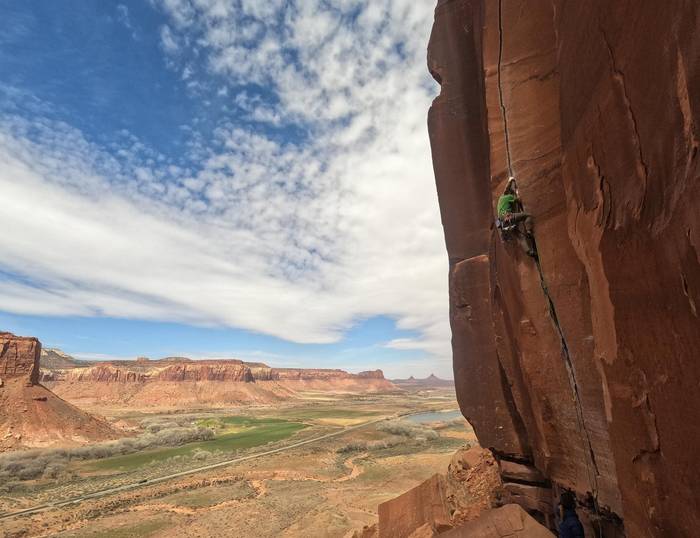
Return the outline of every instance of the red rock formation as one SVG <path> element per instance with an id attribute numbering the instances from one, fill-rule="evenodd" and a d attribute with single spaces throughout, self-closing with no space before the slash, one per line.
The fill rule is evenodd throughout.
<path id="1" fill-rule="evenodd" d="M 193 360 L 181 357 L 170 357 L 159 360 L 140 358 L 135 361 L 119 361 L 82 363 L 63 354 L 63 360 L 50 362 L 58 367 L 43 366 L 41 379 L 53 390 L 70 401 L 82 406 L 91 406 L 108 403 L 113 405 L 160 407 L 195 405 L 220 405 L 246 403 L 268 403 L 295 397 L 297 390 L 321 390 L 355 392 L 373 392 L 395 389 L 392 383 L 384 379 L 381 370 L 354 375 L 342 370 L 312 369 L 275 369 L 261 363 L 248 363 L 238 360 Z"/>
<path id="2" fill-rule="evenodd" d="M 35 338 L 21 337 L 17 337 L 9 333 L 0 333 L 0 379 L 21 378 L 25 378 L 28 384 L 33 385 L 38 383 L 39 379 L 39 360 L 41 353 L 41 343 Z"/>
<path id="3" fill-rule="evenodd" d="M 590 492 L 597 500 L 611 535 L 616 515 L 623 518 L 628 536 L 694 536 L 700 517 L 695 485 L 700 479 L 693 452 L 700 444 L 700 423 L 697 416 L 700 369 L 694 360 L 700 341 L 697 306 L 700 300 L 700 213 L 694 205 L 700 194 L 697 152 L 700 109 L 700 40 L 697 36 L 700 4 L 679 0 L 635 3 L 625 1 L 439 0 L 427 64 L 442 88 L 429 113 L 430 140 L 450 266 L 450 297 L 456 389 L 463 412 L 474 426 L 481 443 L 507 459 L 530 462 L 555 485 L 574 489 L 581 501 Z M 502 113 L 506 115 L 513 165 L 526 209 L 534 216 L 541 268 L 512 245 L 501 243 L 493 229 L 494 207 L 508 174 Z"/>
<path id="4" fill-rule="evenodd" d="M 446 500 L 446 493 L 445 478 L 441 475 L 437 474 L 418 486 L 398 497 L 379 505 L 378 511 L 379 515 L 378 534 L 379 538 L 404 538 L 425 525 L 438 532 L 447 530 L 451 528 L 451 522 Z"/>
<path id="5" fill-rule="evenodd" d="M 281 368 L 272 368 L 272 377 L 276 380 L 318 380 L 341 379 L 348 379 L 354 376 L 342 370 L 334 369 L 303 369 Z"/>
<path id="6" fill-rule="evenodd" d="M 362 533 L 358 532 L 355 536 L 370 536 L 404 538 L 417 538 L 447 535 L 451 529 L 472 528 L 469 522 L 482 520 L 485 514 L 490 513 L 493 507 L 502 503 L 501 481 L 499 477 L 498 467 L 490 451 L 477 447 L 458 451 L 453 457 L 446 475 L 435 475 L 418 486 L 396 498 L 381 504 L 378 509 L 379 519 L 377 526 L 364 528 Z M 539 525 L 533 520 L 528 528 L 536 529 Z M 521 529 L 515 524 L 514 529 Z M 547 532 L 543 527 L 538 527 Z"/>
<path id="7" fill-rule="evenodd" d="M 38 383 L 41 345 L 37 338 L 18 337 L 8 333 L 0 333 L 0 452 L 20 448 L 80 444 L 114 438 L 120 435 L 106 421 L 82 411 L 66 402 Z"/>
<path id="8" fill-rule="evenodd" d="M 383 372 L 380 368 L 376 370 L 359 372 L 357 375 L 358 378 L 367 379 L 378 379 L 382 380 L 385 379 Z"/>
<path id="9" fill-rule="evenodd" d="M 455 529 L 439 535 L 445 538 L 552 538 L 553 534 L 531 517 L 518 504 L 509 504 L 502 507 L 484 513 L 479 519 Z"/>
<path id="10" fill-rule="evenodd" d="M 249 368 L 241 361 L 235 361 L 227 360 L 225 361 L 197 361 L 192 363 L 175 365 L 169 366 L 159 372 L 157 378 L 166 381 L 200 381 L 204 380 L 213 381 L 253 382 L 254 378 Z"/>

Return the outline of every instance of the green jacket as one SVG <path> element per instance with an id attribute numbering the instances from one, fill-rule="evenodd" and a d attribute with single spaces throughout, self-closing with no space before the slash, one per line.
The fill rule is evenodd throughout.
<path id="1" fill-rule="evenodd" d="M 497 213 L 499 218 L 503 218 L 507 214 L 516 212 L 517 206 L 516 207 L 517 200 L 516 196 L 512 194 L 504 194 L 499 198 L 497 206 Z"/>

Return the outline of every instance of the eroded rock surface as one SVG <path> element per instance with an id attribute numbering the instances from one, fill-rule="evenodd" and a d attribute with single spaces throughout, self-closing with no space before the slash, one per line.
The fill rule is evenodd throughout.
<path id="1" fill-rule="evenodd" d="M 376 531 L 379 538 L 418 538 L 435 536 L 474 520 L 499 503 L 501 483 L 496 462 L 490 451 L 477 447 L 459 450 L 453 457 L 446 475 L 437 474 L 406 493 L 379 506 L 379 520 Z"/>
<path id="2" fill-rule="evenodd" d="M 511 504 L 485 512 L 479 519 L 439 535 L 446 538 L 553 538 L 553 534 L 529 515 L 518 504 Z"/>
<path id="3" fill-rule="evenodd" d="M 695 486 L 700 478 L 694 455 L 700 445 L 699 399 L 700 289 L 700 237 L 698 133 L 700 116 L 699 3 L 676 0 L 667 2 L 498 0 L 439 0 L 428 53 L 428 67 L 442 89 L 428 116 L 435 173 L 450 264 L 450 292 L 455 378 L 460 406 L 483 444 L 504 460 L 532 465 L 554 488 L 571 488 L 608 535 L 621 532 L 621 518 L 628 536 L 694 536 L 700 525 L 700 508 Z M 504 114 L 507 122 L 513 168 L 527 212 L 534 216 L 540 267 L 513 245 L 501 242 L 493 227 L 495 204 L 508 176 Z M 521 488 L 513 493 L 532 509 L 547 493 Z"/>
<path id="4" fill-rule="evenodd" d="M 22 337 L 17 337 L 13 334 L 0 332 L 0 379 L 24 378 L 31 385 L 38 383 L 39 377 L 39 359 L 41 352 L 41 345 L 36 338 Z"/>

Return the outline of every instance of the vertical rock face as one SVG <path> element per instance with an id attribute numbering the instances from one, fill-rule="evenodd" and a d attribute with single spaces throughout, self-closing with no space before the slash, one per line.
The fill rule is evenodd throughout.
<path id="1" fill-rule="evenodd" d="M 36 338 L 22 337 L 18 337 L 9 333 L 0 333 L 0 379 L 22 378 L 26 378 L 27 384 L 34 385 L 38 383 L 40 370 L 39 367 L 39 360 L 41 353 L 41 344 Z"/>
<path id="2" fill-rule="evenodd" d="M 442 88 L 428 119 L 436 179 L 450 264 L 450 292 L 455 378 L 461 409 L 474 426 L 482 444 L 506 460 L 530 462 L 556 486 L 574 489 L 579 499 L 594 498 L 610 524 L 612 513 L 623 519 L 628 536 L 694 536 L 700 522 L 696 489 L 700 476 L 694 453 L 700 446 L 700 366 L 696 361 L 700 347 L 700 237 L 698 133 L 700 114 L 700 39 L 695 31 L 700 20 L 700 3 L 677 0 L 662 3 L 625 1 L 441 0 L 437 5 L 428 56 L 428 67 Z M 508 175 L 503 115 L 507 121 L 512 163 L 526 210 L 534 216 L 540 265 L 525 257 L 515 245 L 502 243 L 493 229 L 494 208 Z"/>

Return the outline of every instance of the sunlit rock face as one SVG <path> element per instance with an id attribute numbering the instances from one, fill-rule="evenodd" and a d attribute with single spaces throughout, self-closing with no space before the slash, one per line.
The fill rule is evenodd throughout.
<path id="1" fill-rule="evenodd" d="M 694 454 L 700 446 L 700 365 L 697 360 L 700 343 L 700 236 L 698 135 L 700 111 L 700 41 L 695 30 L 700 20 L 700 3 L 679 1 L 634 3 L 625 1 L 441 0 L 437 5 L 428 55 L 428 68 L 441 85 L 441 93 L 431 108 L 428 119 L 435 173 L 450 264 L 450 293 L 455 379 L 462 411 L 474 426 L 482 444 L 493 449 L 503 460 L 530 462 L 555 485 L 573 489 L 580 500 L 596 497 L 608 532 L 620 532 L 622 518 L 627 536 L 694 536 L 700 524 L 696 485 L 700 477 Z M 533 215 L 541 270 L 514 245 L 502 243 L 493 227 L 495 204 L 508 176 L 503 114 L 507 120 L 513 168 L 526 209 Z M 499 97 L 499 70 L 504 107 Z"/>
<path id="2" fill-rule="evenodd" d="M 24 337 L 18 337 L 9 333 L 0 333 L 0 379 L 24 378 L 29 386 L 38 383 L 39 377 L 39 359 L 41 352 L 41 345 L 36 338 Z"/>

